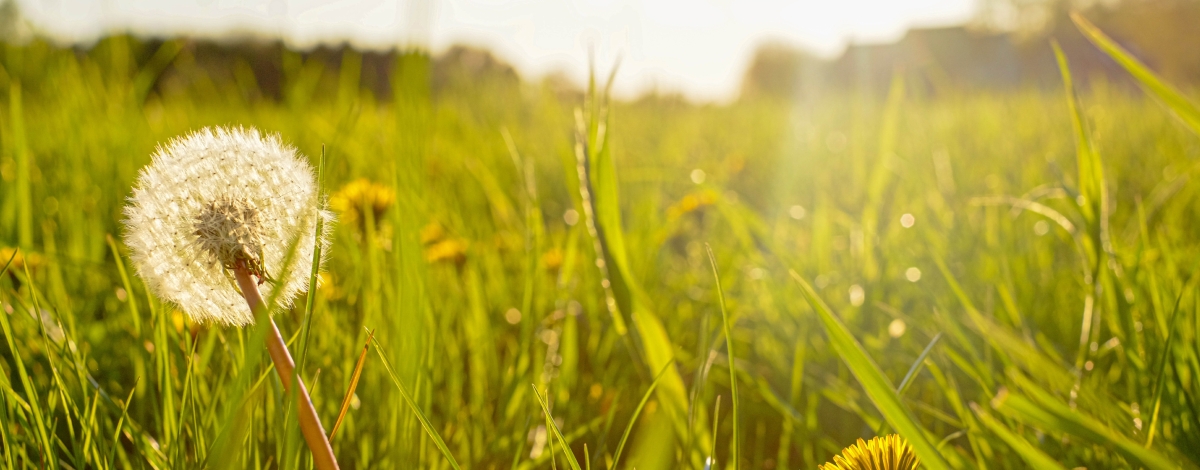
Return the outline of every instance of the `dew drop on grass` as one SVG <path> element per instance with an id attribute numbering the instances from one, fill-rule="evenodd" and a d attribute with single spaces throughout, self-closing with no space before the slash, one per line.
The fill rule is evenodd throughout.
<path id="1" fill-rule="evenodd" d="M 1039 221 L 1034 224 L 1033 229 L 1034 233 L 1039 236 L 1046 235 L 1049 231 L 1049 224 L 1045 221 Z"/>
<path id="2" fill-rule="evenodd" d="M 902 227 L 907 228 L 911 228 L 915 223 L 915 217 L 910 213 L 906 213 L 901 216 L 900 221 Z"/>
<path id="3" fill-rule="evenodd" d="M 799 205 L 794 205 L 790 207 L 789 212 L 790 217 L 796 220 L 801 220 L 808 214 L 805 208 Z"/>
<path id="4" fill-rule="evenodd" d="M 690 178 L 693 183 L 698 184 L 702 184 L 706 179 L 706 173 L 701 169 L 694 169 L 690 174 Z"/>
<path id="5" fill-rule="evenodd" d="M 895 319 L 888 325 L 888 331 L 889 335 L 893 338 L 898 338 L 903 335 L 906 331 L 907 327 L 905 322 L 900 319 Z"/>
<path id="6" fill-rule="evenodd" d="M 569 226 L 573 226 L 578 223 L 579 219 L 579 213 L 573 209 L 569 209 L 564 212 L 563 217 L 564 222 Z"/>
<path id="7" fill-rule="evenodd" d="M 914 283 L 920 280 L 922 274 L 919 268 L 915 267 L 909 267 L 905 272 L 905 278 L 909 281 Z"/>

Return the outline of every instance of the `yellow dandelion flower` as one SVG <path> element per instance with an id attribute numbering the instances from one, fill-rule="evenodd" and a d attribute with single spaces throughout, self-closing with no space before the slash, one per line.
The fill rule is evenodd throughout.
<path id="1" fill-rule="evenodd" d="M 319 273 L 320 280 L 318 289 L 324 296 L 327 300 L 337 300 L 344 297 L 344 293 L 335 281 L 332 275 L 326 272 Z"/>
<path id="2" fill-rule="evenodd" d="M 542 263 L 547 270 L 553 273 L 557 273 L 558 269 L 562 266 L 564 259 L 563 253 L 559 248 L 555 247 L 543 254 L 541 258 Z"/>
<path id="3" fill-rule="evenodd" d="M 0 250 L 0 268 L 2 268 L 11 258 L 12 262 L 8 269 L 12 272 L 17 272 L 24 269 L 26 265 L 32 270 L 41 266 L 43 260 L 40 255 L 28 253 L 13 247 L 2 247 Z"/>
<path id="4" fill-rule="evenodd" d="M 422 244 L 430 244 L 441 240 L 446 234 L 444 227 L 435 221 L 431 222 L 421 229 L 420 234 L 420 240 Z"/>
<path id="5" fill-rule="evenodd" d="M 451 238 L 434 243 L 427 247 L 425 251 L 426 260 L 431 263 L 442 262 L 453 262 L 460 265 L 465 261 L 465 257 L 468 245 L 465 240 Z"/>
<path id="6" fill-rule="evenodd" d="M 330 207 L 339 213 L 345 223 L 352 224 L 358 227 L 361 233 L 366 231 L 366 214 L 365 209 L 369 208 L 374 221 L 379 224 L 386 212 L 395 203 L 395 193 L 391 188 L 364 178 L 360 178 L 347 184 L 333 195 L 330 200 Z"/>
<path id="7" fill-rule="evenodd" d="M 668 209 L 668 216 L 671 218 L 677 218 L 685 214 L 695 212 L 704 208 L 715 204 L 718 199 L 718 195 L 714 191 L 705 189 L 685 196 L 677 203 L 672 206 Z"/>
<path id="8" fill-rule="evenodd" d="M 920 463 L 919 459 L 905 440 L 898 435 L 893 434 L 886 436 L 873 438 L 868 442 L 858 438 L 857 443 L 844 449 L 840 455 L 835 456 L 833 462 L 817 466 L 819 470 L 915 470 Z"/>

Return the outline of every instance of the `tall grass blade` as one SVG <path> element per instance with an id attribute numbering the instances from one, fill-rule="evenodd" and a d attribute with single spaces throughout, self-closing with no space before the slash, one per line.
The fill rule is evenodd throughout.
<path id="1" fill-rule="evenodd" d="M 1176 322 L 1181 310 L 1180 306 L 1183 296 L 1182 291 L 1176 301 L 1172 315 L 1169 323 L 1167 339 L 1163 346 L 1158 372 L 1154 384 L 1153 404 L 1144 448 L 1150 448 L 1154 440 L 1159 422 L 1159 414 L 1162 402 L 1162 396 L 1167 370 L 1170 365 L 1173 343 L 1177 334 Z"/>
<path id="2" fill-rule="evenodd" d="M 674 359 L 674 347 L 661 320 L 651 308 L 649 298 L 633 277 L 622 229 L 615 165 L 608 142 L 607 113 L 600 113 L 604 118 L 585 123 L 582 111 L 576 110 L 576 161 L 585 222 L 592 237 L 597 259 L 596 265 L 601 271 L 606 306 L 614 323 L 614 327 L 632 351 L 650 371 L 662 369 Z M 678 371 L 669 369 L 658 392 L 662 403 L 674 421 L 677 435 L 686 435 L 688 408 L 687 390 Z M 597 101 L 593 87 L 591 102 Z M 626 337 L 626 332 L 631 330 L 633 334 Z"/>
<path id="3" fill-rule="evenodd" d="M 374 330 L 371 330 L 365 343 L 362 352 L 357 360 L 351 377 L 351 381 L 343 400 L 340 409 L 338 416 L 331 429 L 329 438 L 332 444 L 333 439 L 341 425 L 349 409 L 362 373 L 370 345 L 374 337 Z"/>
<path id="4" fill-rule="evenodd" d="M 1104 215 L 1100 212 L 1100 207 L 1104 200 L 1105 192 L 1102 166 L 1092 141 L 1085 118 L 1082 113 L 1067 59 L 1056 41 L 1052 45 L 1063 80 L 1076 146 L 1079 194 L 1083 197 L 1080 205 L 1089 224 L 1089 231 L 1098 229 L 1098 219 Z M 1099 233 L 1091 233 L 1094 242 L 1099 242 Z"/>
<path id="5" fill-rule="evenodd" d="M 889 425 L 908 441 L 926 468 L 933 470 L 947 470 L 952 467 L 941 455 L 934 444 L 928 440 L 925 430 L 912 416 L 887 378 L 868 355 L 863 347 L 853 336 L 849 330 L 833 313 L 808 282 L 792 269 L 789 274 L 800 286 L 802 293 L 819 317 L 827 333 L 832 347 L 844 361 Z"/>
<path id="6" fill-rule="evenodd" d="M 704 462 L 704 470 L 709 470 L 713 467 L 716 450 L 716 438 L 719 427 L 720 408 L 721 402 L 721 397 L 719 394 L 715 400 L 713 416 L 712 431 L 713 438 L 711 444 L 707 457 Z"/>
<path id="7" fill-rule="evenodd" d="M 1200 134 L 1200 109 L 1175 88 L 1161 80 L 1153 71 L 1105 34 L 1093 24 L 1078 13 L 1073 12 L 1070 17 L 1085 37 L 1116 61 L 1124 68 L 1148 91 L 1165 105 L 1195 133 Z"/>
<path id="8" fill-rule="evenodd" d="M 8 270 L 15 260 L 20 251 L 14 249 L 8 260 L 4 264 L 3 268 L 0 268 L 0 276 L 4 275 Z"/>
<path id="9" fill-rule="evenodd" d="M 710 245 L 706 243 L 705 246 L 713 273 L 717 290 L 723 325 L 729 369 L 732 404 L 732 430 L 733 434 L 732 453 L 730 457 L 730 468 L 737 469 L 739 466 L 740 452 L 739 399 L 735 361 L 735 356 L 732 344 L 732 330 L 726 309 L 725 297 L 716 263 L 715 256 Z"/>
<path id="10" fill-rule="evenodd" d="M 31 187 L 32 165 L 25 128 L 25 113 L 23 109 L 22 88 L 19 82 L 11 81 L 9 89 L 9 104 L 10 134 L 6 139 L 11 146 L 10 150 L 16 161 L 15 189 L 16 193 L 15 197 L 17 205 L 17 236 L 18 246 L 23 249 L 28 250 L 32 248 L 33 240 L 33 216 Z"/>
<path id="11" fill-rule="evenodd" d="M 30 408 L 30 413 L 33 418 L 34 431 L 41 447 L 40 451 L 43 456 L 54 456 L 52 436 L 47 427 L 47 418 L 43 411 L 35 386 L 25 367 L 22 357 L 16 346 L 15 339 L 8 315 L 0 312 L 0 329 L 4 334 L 15 364 L 21 384 L 26 393 L 26 402 Z"/>
<path id="12" fill-rule="evenodd" d="M 297 369 L 302 378 L 305 368 L 309 345 L 309 337 L 315 301 L 319 273 L 323 254 L 321 239 L 324 232 L 324 225 L 325 221 L 323 217 L 318 217 L 313 235 L 314 239 L 314 248 L 307 294 L 301 332 L 301 340 Z M 325 146 L 323 144 L 317 170 L 317 188 L 316 192 L 318 199 L 323 198 L 324 184 L 324 177 L 326 162 Z M 319 203 L 324 206 L 324 200 Z"/>
<path id="13" fill-rule="evenodd" d="M 547 403 L 542 394 L 533 385 L 535 396 L 541 408 L 545 414 L 548 429 L 553 432 L 555 438 L 557 438 L 563 451 L 567 458 L 567 460 L 573 470 L 582 470 L 579 464 L 557 424 L 554 421 Z"/>
<path id="14" fill-rule="evenodd" d="M 453 469 L 459 470 L 460 467 L 442 438 L 425 415 L 413 400 L 407 389 L 402 383 L 387 358 L 386 354 L 376 338 L 372 337 L 371 339 L 375 346 L 377 354 L 380 358 L 385 369 L 401 394 L 402 398 L 417 418 L 426 432 L 447 460 Z"/>
<path id="15" fill-rule="evenodd" d="M 1002 389 L 996 396 L 992 403 L 993 408 L 1011 417 L 1038 427 L 1047 432 L 1054 432 L 1078 436 L 1117 451 L 1133 464 L 1140 465 L 1150 470 L 1163 470 L 1179 468 L 1169 459 L 1155 451 L 1146 448 L 1114 431 L 1097 420 L 1070 408 L 1045 392 L 1026 384 L 1022 387 L 1024 391 L 1031 394 L 1036 401 Z"/>
<path id="16" fill-rule="evenodd" d="M 1010 430 L 975 403 L 971 403 L 971 408 L 981 423 L 1017 452 L 1029 466 L 1029 468 L 1051 470 L 1067 470 L 1063 465 L 1015 433 Z"/>
<path id="17" fill-rule="evenodd" d="M 905 391 L 911 384 L 913 379 L 919 371 L 921 366 L 943 335 L 940 331 L 934 337 L 927 345 L 922 352 L 914 362 L 898 386 L 896 391 L 898 395 L 903 395 Z"/>
<path id="18" fill-rule="evenodd" d="M 891 184 L 892 176 L 895 172 L 892 162 L 895 158 L 896 145 L 900 116 L 903 106 L 905 91 L 904 75 L 896 71 L 893 75 L 883 112 L 883 119 L 877 159 L 872 166 L 871 174 L 867 186 L 867 203 L 863 209 L 861 222 L 863 233 L 863 274 L 869 281 L 878 278 L 880 269 L 874 244 L 875 235 L 878 231 L 880 214 L 886 202 L 885 196 Z"/>
<path id="19" fill-rule="evenodd" d="M 115 241 L 111 234 L 106 234 L 106 241 L 109 246 L 124 287 L 127 297 L 132 317 L 132 322 L 135 334 L 140 337 L 141 335 L 141 321 L 136 298 L 132 288 L 132 284 L 129 277 L 122 258 Z"/>
<path id="20" fill-rule="evenodd" d="M 668 369 L 674 363 L 670 363 L 660 371 L 647 389 L 631 417 L 614 452 L 612 462 L 608 468 L 617 469 L 624 448 L 642 410 L 657 386 L 660 380 L 666 373 Z"/>

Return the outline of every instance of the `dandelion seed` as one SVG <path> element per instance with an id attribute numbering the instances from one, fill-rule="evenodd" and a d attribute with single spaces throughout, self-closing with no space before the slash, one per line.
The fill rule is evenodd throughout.
<path id="1" fill-rule="evenodd" d="M 299 266 L 286 273 L 279 272 L 292 242 L 297 243 L 295 257 L 298 262 L 311 260 L 316 244 L 311 235 L 319 219 L 331 216 L 320 207 L 312 168 L 276 136 L 261 136 L 257 130 L 237 128 L 208 128 L 175 139 L 157 149 L 150 165 L 141 171 L 125 211 L 126 239 L 135 269 L 157 296 L 174 303 L 194 321 L 241 325 L 254 322 L 253 314 L 227 271 L 243 265 L 261 280 L 277 283 L 280 304 L 288 304 L 307 287 L 310 270 Z M 327 237 L 322 236 L 322 246 L 327 248 Z M 324 236 L 332 225 L 327 223 Z"/>
<path id="2" fill-rule="evenodd" d="M 919 464 L 919 459 L 905 440 L 898 435 L 893 434 L 883 437 L 876 437 L 867 442 L 859 438 L 857 443 L 844 449 L 840 455 L 835 456 L 833 462 L 817 466 L 819 470 L 915 470 Z"/>

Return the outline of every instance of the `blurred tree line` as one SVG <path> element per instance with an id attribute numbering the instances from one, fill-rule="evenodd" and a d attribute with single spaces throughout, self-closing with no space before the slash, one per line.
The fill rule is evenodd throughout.
<path id="1" fill-rule="evenodd" d="M 978 17 L 967 25 L 912 29 L 897 42 L 882 44 L 850 44 L 838 58 L 820 58 L 796 46 L 780 42 L 767 42 L 758 48 L 744 74 L 741 97 L 796 98 L 837 90 L 852 91 L 867 96 L 883 96 L 893 74 L 902 70 L 915 92 L 933 94 L 966 90 L 1000 90 L 1031 86 L 1055 87 L 1061 84 L 1050 43 L 1056 39 L 1071 59 L 1073 72 L 1081 79 L 1131 85 L 1130 79 L 1107 57 L 1090 45 L 1070 22 L 1068 12 L 1079 11 L 1173 83 L 1186 86 L 1200 83 L 1200 54 L 1195 47 L 1200 16 L 1200 0 L 981 0 Z M 336 87 L 346 66 L 359 76 L 362 87 L 373 92 L 376 99 L 391 99 L 391 77 L 401 56 L 424 56 L 429 62 L 431 91 L 475 89 L 483 83 L 515 91 L 521 80 L 516 70 L 484 49 L 457 45 L 432 58 L 424 49 L 377 51 L 357 50 L 348 45 L 326 45 L 302 51 L 293 49 L 281 40 L 248 34 L 219 40 L 192 38 L 164 39 L 116 35 L 88 45 L 57 46 L 22 18 L 15 0 L 0 0 L 0 40 L 10 43 L 40 42 L 42 47 L 67 47 L 83 51 L 116 39 L 134 45 L 134 64 L 148 64 L 157 53 L 172 52 L 171 63 L 153 86 L 157 89 L 194 89 L 198 83 L 231 84 L 249 99 L 288 100 L 288 91 L 281 84 L 289 77 L 308 76 L 314 89 Z M 579 87 L 560 73 L 545 77 L 543 81 L 560 94 L 579 96 Z"/>
<path id="2" fill-rule="evenodd" d="M 1090 45 L 1071 23 L 1068 13 L 1077 10 L 1173 83 L 1188 85 L 1200 84 L 1200 52 L 1196 50 L 1200 20 L 1200 0 L 981 0 L 979 16 L 968 25 L 912 29 L 897 42 L 885 44 L 852 44 L 838 57 L 824 60 L 798 48 L 778 42 L 766 43 L 756 51 L 743 79 L 742 97 L 798 97 L 833 89 L 847 89 L 870 94 L 883 94 L 893 73 L 900 69 L 920 91 L 935 93 L 963 90 L 999 90 L 1030 86 L 1053 87 L 1061 83 L 1050 43 L 1056 39 L 1072 61 L 1072 69 L 1081 79 L 1131 85 L 1130 79 L 1113 61 Z"/>

